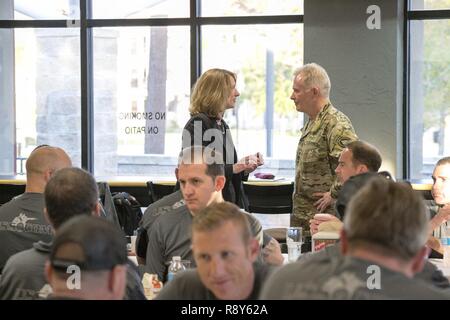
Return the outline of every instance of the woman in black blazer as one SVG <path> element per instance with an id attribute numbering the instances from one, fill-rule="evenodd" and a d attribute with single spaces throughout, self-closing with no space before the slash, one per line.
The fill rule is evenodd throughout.
<path id="1" fill-rule="evenodd" d="M 232 139 L 229 127 L 223 119 L 223 116 L 226 109 L 234 108 L 236 102 L 236 98 L 240 95 L 236 87 L 236 75 L 229 71 L 222 69 L 211 69 L 203 73 L 192 89 L 190 111 L 191 117 L 184 128 L 183 135 L 183 148 L 196 145 L 209 146 L 219 151 L 223 154 L 223 159 L 225 166 L 225 171 L 226 183 L 222 191 L 223 196 L 226 201 L 230 201 L 247 210 L 248 210 L 248 202 L 243 189 L 242 181 L 247 181 L 249 173 L 253 171 L 259 166 L 263 164 L 262 156 L 258 153 L 254 155 L 250 155 L 243 158 L 239 161 Z"/>

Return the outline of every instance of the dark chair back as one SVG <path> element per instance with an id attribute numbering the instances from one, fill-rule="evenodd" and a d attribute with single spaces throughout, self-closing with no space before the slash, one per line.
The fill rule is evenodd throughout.
<path id="1" fill-rule="evenodd" d="M 101 216 L 105 218 L 114 224 L 121 229 L 121 227 L 116 209 L 115 207 L 114 200 L 111 193 L 109 184 L 106 182 L 97 182 L 102 209 Z"/>
<path id="2" fill-rule="evenodd" d="M 175 190 L 175 186 L 171 184 L 163 183 L 156 183 L 151 181 L 147 181 L 147 188 L 151 203 L 153 203 L 157 201 L 165 196 L 170 194 L 174 192 Z"/>
<path id="3" fill-rule="evenodd" d="M 249 201 L 249 212 L 253 213 L 270 214 L 279 214 L 292 213 L 292 196 L 294 188 L 294 183 L 292 182 L 288 184 L 276 184 L 272 185 L 270 184 L 245 182 L 244 185 L 244 189 Z"/>
<path id="4" fill-rule="evenodd" d="M 24 184 L 0 184 L 0 205 L 1 205 L 8 202 L 13 198 L 25 192 L 25 189 L 26 185 Z"/>
<path id="5" fill-rule="evenodd" d="M 292 213 L 292 196 L 294 188 L 294 183 L 280 184 L 276 183 L 272 184 L 266 183 L 260 183 L 244 182 L 244 192 L 246 193 L 249 203 L 249 212 L 259 214 L 288 214 Z M 286 228 L 270 228 L 264 230 L 265 233 L 280 242 L 282 252 L 287 253 L 287 248 L 285 244 L 286 240 Z"/>

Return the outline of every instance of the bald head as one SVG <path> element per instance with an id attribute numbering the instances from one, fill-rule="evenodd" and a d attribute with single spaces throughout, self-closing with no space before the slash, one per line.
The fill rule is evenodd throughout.
<path id="1" fill-rule="evenodd" d="M 34 192 L 43 193 L 46 183 L 55 172 L 63 168 L 70 167 L 72 166 L 71 159 L 63 149 L 57 147 L 45 146 L 41 146 L 32 151 L 26 163 L 27 179 L 27 187 L 26 192 Z"/>

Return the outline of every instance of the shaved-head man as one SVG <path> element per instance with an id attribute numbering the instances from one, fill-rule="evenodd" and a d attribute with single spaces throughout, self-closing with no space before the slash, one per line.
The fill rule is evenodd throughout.
<path id="1" fill-rule="evenodd" d="M 38 147 L 32 151 L 26 163 L 27 179 L 25 193 L 13 199 L 0 207 L 0 273 L 9 257 L 18 252 L 31 248 L 34 242 L 41 240 L 47 242 L 51 240 L 52 233 L 52 229 L 49 224 L 45 221 L 43 213 L 44 205 L 44 198 L 43 194 L 46 185 L 52 175 L 58 170 L 63 168 L 72 166 L 71 160 L 64 150 L 60 148 L 44 145 Z"/>
<path id="2" fill-rule="evenodd" d="M 51 176 L 58 170 L 64 168 L 73 166 L 71 160 L 64 150 L 60 148 L 48 146 L 39 146 L 30 155 L 26 163 L 27 179 L 26 192 L 32 192 L 43 193 L 46 185 Z"/>

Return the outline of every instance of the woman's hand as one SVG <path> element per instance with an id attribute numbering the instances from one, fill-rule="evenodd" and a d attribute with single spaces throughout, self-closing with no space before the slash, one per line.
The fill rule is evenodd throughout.
<path id="1" fill-rule="evenodd" d="M 239 173 L 243 171 L 248 174 L 249 173 L 253 172 L 256 168 L 264 164 L 264 160 L 262 154 L 258 152 L 258 153 L 244 157 L 237 163 L 233 165 L 233 172 L 234 174 Z"/>
<path id="2" fill-rule="evenodd" d="M 241 172 L 244 171 L 248 173 L 254 171 L 257 167 L 257 159 L 255 155 L 251 155 L 243 158 L 240 161 L 233 165 L 233 173 L 236 174 Z"/>

